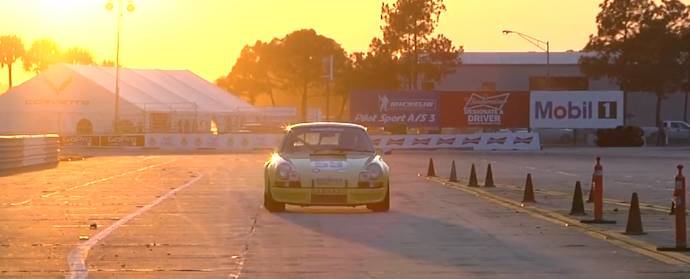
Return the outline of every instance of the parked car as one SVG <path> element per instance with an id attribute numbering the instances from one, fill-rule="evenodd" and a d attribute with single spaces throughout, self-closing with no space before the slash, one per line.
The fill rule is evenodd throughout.
<path id="1" fill-rule="evenodd" d="M 644 146 L 644 131 L 640 127 L 636 126 L 617 126 L 616 128 L 610 129 L 601 129 L 597 130 L 597 145 L 604 147 L 613 147 L 636 146 Z"/>
<path id="2" fill-rule="evenodd" d="M 690 143 L 690 124 L 684 121 L 668 120 L 663 122 L 664 127 L 666 127 L 666 132 L 668 140 L 668 144 L 686 144 Z M 660 135 L 658 127 L 645 127 L 641 129 L 643 129 L 648 136 L 646 137 L 647 143 L 652 145 L 656 144 L 658 135 Z"/>

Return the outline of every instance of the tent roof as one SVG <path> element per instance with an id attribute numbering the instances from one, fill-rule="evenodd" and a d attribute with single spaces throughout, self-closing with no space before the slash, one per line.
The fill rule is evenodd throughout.
<path id="1" fill-rule="evenodd" d="M 229 93 L 187 70 L 156 70 L 120 68 L 120 98 L 147 111 L 172 111 L 225 112 L 257 112 L 256 108 L 238 97 Z M 83 77 L 97 84 L 115 95 L 115 67 L 110 67 L 61 64 Z"/>

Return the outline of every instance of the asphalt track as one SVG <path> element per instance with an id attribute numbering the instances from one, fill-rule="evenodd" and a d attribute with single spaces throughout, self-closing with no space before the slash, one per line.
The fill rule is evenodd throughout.
<path id="1" fill-rule="evenodd" d="M 492 163 L 496 183 L 521 186 L 526 172 L 532 172 L 538 189 L 570 192 L 575 180 L 588 181 L 594 156 L 603 156 L 607 198 L 626 200 L 632 191 L 637 191 L 644 202 L 661 206 L 668 204 L 676 164 L 690 162 L 690 153 L 682 149 L 646 150 L 640 152 L 566 149 L 533 153 L 397 152 L 385 157 L 392 169 L 392 210 L 388 213 L 372 213 L 363 208 L 289 207 L 286 213 L 270 214 L 261 207 L 263 185 L 262 166 L 268 152 L 237 154 L 113 154 L 106 152 L 82 161 L 62 162 L 57 168 L 16 174 L 0 178 L 0 277 L 61 278 L 461 278 L 690 278 L 690 266 L 667 264 L 565 226 L 552 223 L 421 177 L 429 157 L 435 157 L 438 175 L 446 176 L 450 160 L 455 160 L 461 177 L 466 177 L 470 163 L 476 163 L 481 177 L 487 163 Z M 669 238 L 665 232 L 650 232 L 652 240 Z M 496 192 L 512 197 L 502 185 Z M 658 225 L 673 228 L 661 220 Z"/>

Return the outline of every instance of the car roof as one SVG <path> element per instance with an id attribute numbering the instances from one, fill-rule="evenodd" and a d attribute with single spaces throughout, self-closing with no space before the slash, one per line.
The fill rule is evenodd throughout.
<path id="1" fill-rule="evenodd" d="M 291 125 L 285 128 L 288 131 L 294 128 L 303 128 L 324 127 L 331 127 L 350 128 L 354 128 L 361 129 L 366 131 L 366 127 L 357 124 L 340 122 L 310 122 L 306 123 L 300 123 Z"/>

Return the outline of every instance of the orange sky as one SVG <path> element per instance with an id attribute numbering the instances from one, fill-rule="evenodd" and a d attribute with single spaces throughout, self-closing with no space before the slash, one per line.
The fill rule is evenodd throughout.
<path id="1" fill-rule="evenodd" d="M 213 80 L 229 71 L 243 45 L 259 40 L 269 40 L 300 28 L 311 28 L 340 42 L 347 51 L 366 50 L 372 37 L 380 35 L 380 0 L 252 0 L 134 0 L 136 11 L 125 14 L 122 36 L 121 64 L 126 67 L 172 69 L 189 69 L 209 80 Z M 439 30 L 468 51 L 534 51 L 535 47 L 515 36 L 504 36 L 499 32 L 504 29 L 513 29 L 550 41 L 552 50 L 558 51 L 583 48 L 589 34 L 595 31 L 595 18 L 600 0 L 446 0 L 447 12 L 442 15 Z M 21 36 L 28 49 L 32 40 L 43 37 L 54 38 L 62 48 L 78 45 L 90 49 L 98 62 L 105 59 L 114 60 L 115 38 L 115 14 L 105 10 L 105 0 L 0 0 L 0 34 L 15 34 Z M 24 72 L 19 62 L 15 67 L 15 85 L 29 78 L 32 74 Z M 7 74 L 4 68 L 0 73 L 0 88 L 7 86 Z"/>

